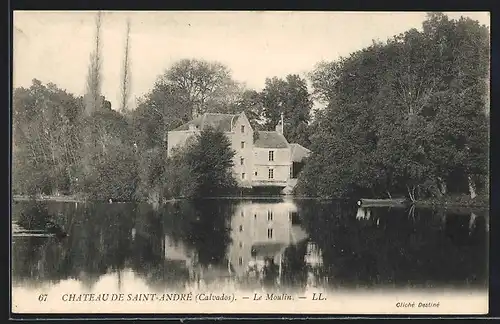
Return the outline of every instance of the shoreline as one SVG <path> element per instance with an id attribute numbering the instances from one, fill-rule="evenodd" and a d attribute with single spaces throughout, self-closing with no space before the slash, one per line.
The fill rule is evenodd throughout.
<path id="1" fill-rule="evenodd" d="M 474 199 L 468 198 L 464 198 L 456 197 L 450 196 L 452 197 L 440 198 L 442 199 L 432 198 L 424 199 L 415 201 L 414 204 L 416 207 L 425 208 L 461 208 L 484 209 L 489 209 L 489 201 L 488 197 L 481 197 L 479 196 Z"/>
<path id="2" fill-rule="evenodd" d="M 471 208 L 484 209 L 488 209 L 490 205 L 478 204 L 455 204 L 451 203 L 445 204 L 439 204 L 430 202 L 422 201 L 417 201 L 414 203 L 415 207 L 422 208 Z"/>
<path id="3" fill-rule="evenodd" d="M 79 198 L 75 196 L 47 196 L 37 197 L 33 199 L 28 196 L 18 195 L 14 195 L 16 196 L 12 196 L 12 201 L 28 201 L 32 200 L 39 201 L 65 202 L 76 202 L 80 203 L 93 202 L 97 202 L 108 203 L 107 201 L 93 200 L 89 199 Z M 172 198 L 165 201 L 165 203 L 175 202 L 176 201 L 182 200 L 185 198 Z M 135 201 L 114 201 L 112 203 L 132 203 Z"/>
<path id="4" fill-rule="evenodd" d="M 462 208 L 485 209 L 489 209 L 489 204 L 481 200 L 477 201 L 470 200 L 468 201 L 456 201 L 457 198 L 449 197 L 442 199 L 436 199 L 434 198 L 418 200 L 413 203 L 414 206 L 420 208 Z M 303 200 L 316 200 L 320 201 L 337 200 L 349 200 L 346 198 L 324 197 L 307 197 L 288 195 L 280 195 L 278 196 L 232 196 L 210 197 L 197 198 L 200 199 L 213 200 L 213 199 L 236 200 L 265 200 L 282 199 L 286 200 L 290 199 Z M 105 201 L 97 201 L 80 198 L 76 196 L 39 196 L 33 200 L 40 201 L 67 202 L 83 203 L 90 202 L 98 202 L 109 203 Z M 12 195 L 12 201 L 28 201 L 33 199 L 28 196 L 23 195 Z M 171 203 L 189 199 L 185 197 L 168 198 L 164 203 Z M 134 201 L 118 201 L 112 203 L 134 203 Z M 148 203 L 146 200 L 144 203 Z"/>
<path id="5" fill-rule="evenodd" d="M 81 198 L 77 198 L 76 196 L 38 196 L 34 198 L 34 199 L 29 196 L 25 195 L 13 195 L 12 197 L 12 201 L 28 201 L 32 200 L 39 201 L 44 201 L 65 202 L 87 202 L 89 201 Z"/>

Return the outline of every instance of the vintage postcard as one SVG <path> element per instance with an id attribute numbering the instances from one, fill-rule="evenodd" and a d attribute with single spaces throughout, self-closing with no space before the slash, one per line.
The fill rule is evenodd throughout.
<path id="1" fill-rule="evenodd" d="M 12 179 L 11 277 L 12 313 L 299 314 L 373 315 L 378 314 L 476 315 L 488 313 L 490 20 L 488 12 L 394 12 L 152 11 L 15 11 L 13 16 Z"/>

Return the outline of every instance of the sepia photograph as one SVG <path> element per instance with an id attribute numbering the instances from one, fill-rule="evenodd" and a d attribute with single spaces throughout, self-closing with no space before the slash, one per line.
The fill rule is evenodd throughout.
<path id="1" fill-rule="evenodd" d="M 15 314 L 209 314 L 480 315 L 488 313 L 489 256 L 490 12 L 234 11 L 14 11 L 12 25 L 11 250 L 11 312 Z"/>

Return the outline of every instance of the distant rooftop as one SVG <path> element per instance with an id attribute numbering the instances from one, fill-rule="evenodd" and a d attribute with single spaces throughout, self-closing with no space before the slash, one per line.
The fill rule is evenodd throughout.
<path id="1" fill-rule="evenodd" d="M 264 148 L 287 148 L 288 146 L 288 142 L 284 136 L 278 132 L 274 131 L 258 131 L 258 137 L 254 142 L 255 147 Z"/>
<path id="2" fill-rule="evenodd" d="M 306 157 L 310 154 L 311 151 L 308 149 L 304 147 L 299 144 L 295 143 L 291 143 L 290 145 L 291 151 L 292 162 L 300 162 Z"/>
<path id="3" fill-rule="evenodd" d="M 202 130 L 205 128 L 210 127 L 214 128 L 220 131 L 227 132 L 231 131 L 232 127 L 232 123 L 238 115 L 230 114 L 210 113 L 206 113 L 174 129 L 174 131 L 179 131 L 188 130 L 191 125 L 195 126 L 197 129 Z"/>

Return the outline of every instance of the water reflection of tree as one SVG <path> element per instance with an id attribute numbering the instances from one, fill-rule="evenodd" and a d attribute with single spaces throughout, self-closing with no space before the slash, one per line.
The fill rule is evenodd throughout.
<path id="1" fill-rule="evenodd" d="M 20 206 L 18 215 L 15 218 L 19 226 L 29 230 L 34 229 L 45 229 L 47 223 L 51 218 L 49 214 L 48 208 L 46 203 L 38 202 L 40 201 L 31 200 L 24 203 Z"/>
<path id="2" fill-rule="evenodd" d="M 38 261 L 40 252 L 46 242 L 46 238 L 38 237 L 19 237 L 13 239 L 12 248 L 12 273 L 15 279 L 19 280 L 31 278 L 35 276 L 35 265 L 34 261 Z"/>
<path id="3" fill-rule="evenodd" d="M 135 270 L 139 270 L 149 265 L 160 263 L 163 259 L 162 247 L 163 237 L 163 232 L 162 221 L 160 215 L 148 205 L 139 205 L 137 209 L 137 216 L 134 221 L 135 237 L 132 245 L 131 258 L 131 262 Z M 131 232 L 129 232 L 129 237 L 131 237 Z"/>
<path id="4" fill-rule="evenodd" d="M 76 211 L 75 220 L 70 233 L 69 240 L 70 244 L 69 248 L 72 267 L 78 272 L 78 275 L 84 275 L 85 278 L 91 278 L 98 277 L 106 273 L 111 269 L 117 269 L 123 264 L 130 246 L 130 233 L 132 225 L 133 210 L 130 205 L 118 204 L 97 204 L 88 204 L 83 208 Z"/>
<path id="5" fill-rule="evenodd" d="M 208 200 L 185 201 L 178 203 L 170 207 L 168 212 L 164 217 L 164 225 L 166 233 L 175 241 L 179 241 L 185 244 L 189 248 L 197 252 L 198 258 L 198 262 L 203 266 L 210 264 L 220 264 L 225 260 L 227 248 L 231 242 L 230 231 L 230 221 L 235 209 L 234 202 L 227 200 Z"/>
<path id="6" fill-rule="evenodd" d="M 305 286 L 306 281 L 307 277 L 307 266 L 304 259 L 306 253 L 307 245 L 307 240 L 294 245 L 287 247 L 283 254 L 282 266 L 281 285 L 285 287 L 301 288 Z"/>
<path id="7" fill-rule="evenodd" d="M 38 249 L 32 245 L 30 240 L 21 244 L 15 244 L 13 251 L 13 262 L 20 267 L 30 268 L 30 275 L 28 279 L 35 280 L 47 280 L 52 278 L 65 279 L 69 277 L 83 279 L 89 289 L 101 275 L 107 273 L 109 269 L 116 269 L 123 267 L 130 245 L 130 231 L 132 223 L 131 218 L 133 214 L 133 210 L 130 205 L 120 204 L 111 205 L 107 204 L 85 204 L 79 208 L 65 209 L 60 205 L 62 213 L 57 213 L 51 216 L 66 225 L 69 236 L 63 240 L 58 240 L 43 238 L 35 242 L 40 245 Z M 15 270 L 12 274 L 17 277 L 22 276 L 22 272 Z M 26 259 L 27 255 L 31 255 L 32 259 Z M 65 217 L 65 221 L 60 220 Z"/>
<path id="8" fill-rule="evenodd" d="M 67 277 L 67 273 L 58 273 L 59 269 L 64 266 L 62 257 L 64 249 L 59 239 L 48 237 L 42 237 L 26 236 L 24 237 L 14 237 L 12 247 L 12 272 L 15 280 L 28 280 L 32 282 L 41 280 L 58 281 L 63 277 Z M 13 214 L 13 218 L 21 228 L 32 230 L 37 229 L 44 230 L 48 222 L 55 219 L 49 213 L 48 207 L 46 203 L 35 201 L 29 201 L 16 204 L 16 208 Z"/>
<path id="9" fill-rule="evenodd" d="M 324 263 L 331 282 L 341 285 L 360 285 L 364 286 L 383 285 L 397 286 L 406 285 L 416 286 L 431 285 L 452 285 L 483 281 L 487 278 L 484 273 L 486 266 L 486 245 L 479 238 L 484 238 L 484 226 L 476 226 L 474 231 L 482 233 L 472 235 L 468 233 L 468 217 L 455 218 L 454 222 L 461 223 L 454 228 L 449 222 L 443 229 L 440 218 L 431 210 L 416 210 L 413 218 L 408 216 L 408 210 L 396 208 L 373 210 L 371 220 L 356 220 L 356 208 L 342 203 L 323 204 L 305 201 L 300 207 L 304 222 L 312 240 L 316 241 L 323 252 Z M 451 239 L 451 235 L 446 230 L 461 238 L 463 244 L 457 244 L 457 239 Z M 465 225 L 467 230 L 461 230 Z"/>
<path id="10" fill-rule="evenodd" d="M 172 265 L 166 265 L 164 262 L 164 232 L 161 214 L 161 210 L 159 211 L 154 210 L 150 205 L 144 204 L 140 204 L 136 211 L 137 215 L 134 225 L 135 233 L 131 249 L 130 260 L 130 264 L 135 273 L 141 275 L 152 288 L 162 289 L 167 285 L 175 281 L 165 274 L 174 269 Z"/>

